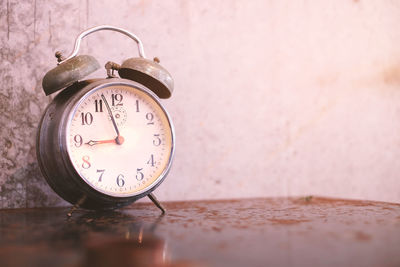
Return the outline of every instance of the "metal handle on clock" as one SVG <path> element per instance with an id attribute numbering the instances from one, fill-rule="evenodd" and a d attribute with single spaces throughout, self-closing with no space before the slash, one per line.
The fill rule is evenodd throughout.
<path id="1" fill-rule="evenodd" d="M 143 45 L 140 39 L 134 34 L 128 31 L 121 28 L 111 26 L 107 25 L 101 25 L 89 29 L 82 32 L 80 34 L 76 39 L 74 49 L 72 53 L 65 59 L 59 62 L 58 65 L 76 56 L 77 55 L 80 48 L 81 40 L 88 35 L 95 32 L 102 30 L 109 30 L 119 32 L 129 37 L 135 41 L 137 43 L 138 47 L 139 56 L 143 58 L 147 58 L 145 56 Z"/>

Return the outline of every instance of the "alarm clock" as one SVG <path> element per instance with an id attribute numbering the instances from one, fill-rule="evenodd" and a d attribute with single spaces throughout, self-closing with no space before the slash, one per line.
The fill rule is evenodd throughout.
<path id="1" fill-rule="evenodd" d="M 165 211 L 152 192 L 163 182 L 171 166 L 175 147 L 175 136 L 174 129 L 170 116 L 159 100 L 170 97 L 173 90 L 173 80 L 169 72 L 160 65 L 158 59 L 150 60 L 145 57 L 142 42 L 135 34 L 120 28 L 104 25 L 88 29 L 80 34 L 76 39 L 73 51 L 66 59 L 57 51 L 58 65 L 44 76 L 42 85 L 46 95 L 59 92 L 45 110 L 38 128 L 36 147 L 38 162 L 42 173 L 49 185 L 60 197 L 74 205 L 73 209 L 78 207 L 97 210 L 118 208 L 129 204 L 147 195 L 164 213 Z M 81 41 L 85 36 L 101 30 L 118 31 L 137 42 L 139 57 L 127 59 L 120 65 L 109 61 L 105 66 L 107 77 L 96 79 L 83 79 L 101 67 L 94 57 L 87 55 L 78 55 Z M 119 77 L 114 74 L 117 70 Z"/>

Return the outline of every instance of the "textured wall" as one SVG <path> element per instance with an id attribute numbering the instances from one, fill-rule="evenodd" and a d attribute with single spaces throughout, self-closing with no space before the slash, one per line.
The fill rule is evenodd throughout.
<path id="1" fill-rule="evenodd" d="M 42 93 L 41 80 L 45 72 L 55 66 L 54 51 L 60 50 L 67 54 L 71 51 L 76 34 L 90 26 L 108 24 L 125 28 L 137 34 L 142 39 L 148 57 L 158 56 L 175 79 L 174 97 L 164 102 L 174 119 L 177 135 L 177 153 L 170 175 L 157 191 L 158 198 L 166 200 L 299 195 L 310 194 L 400 202 L 400 19 L 400 4 L 395 1 L 250 1 L 241 0 L 211 1 L 77 1 L 29 1 L 1 0 L 0 5 L 0 139 L 1 145 L 0 208 L 65 205 L 46 184 L 39 171 L 35 157 L 35 133 L 41 114 L 51 99 Z M 137 55 L 135 45 L 124 36 L 110 32 L 101 32 L 83 41 L 82 53 L 94 55 L 102 64 L 108 60 L 119 61 Z M 106 74 L 101 69 L 93 77 L 102 77 Z"/>

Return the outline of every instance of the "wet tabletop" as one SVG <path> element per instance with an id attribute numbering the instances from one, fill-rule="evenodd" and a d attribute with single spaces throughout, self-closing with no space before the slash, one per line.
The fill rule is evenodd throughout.
<path id="1" fill-rule="evenodd" d="M 167 215 L 161 216 L 157 208 L 151 203 L 136 203 L 127 208 L 115 211 L 103 212 L 94 212 L 77 210 L 69 220 L 66 216 L 67 208 L 4 210 L 0 211 L 0 266 L 180 266 L 400 266 L 400 204 L 394 204 L 378 202 L 340 200 L 312 197 L 303 198 L 284 198 L 164 203 L 167 209 Z"/>

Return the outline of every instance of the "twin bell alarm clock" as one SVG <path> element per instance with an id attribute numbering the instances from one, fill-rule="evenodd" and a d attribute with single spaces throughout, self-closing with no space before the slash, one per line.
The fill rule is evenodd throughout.
<path id="1" fill-rule="evenodd" d="M 150 60 L 146 58 L 142 43 L 137 36 L 123 29 L 110 26 L 98 26 L 82 32 L 76 39 L 74 50 L 66 59 L 57 51 L 58 65 L 43 77 L 43 89 L 46 95 L 59 92 L 46 109 L 39 125 L 36 145 L 38 162 L 42 173 L 50 186 L 56 193 L 75 207 L 98 210 L 119 208 L 147 196 L 164 212 L 163 208 L 152 193 L 163 181 L 167 175 L 174 155 L 175 137 L 173 125 L 170 117 L 160 101 L 170 97 L 173 90 L 173 80 L 169 72 L 160 65 L 158 59 Z M 121 65 L 109 61 L 105 66 L 107 77 L 96 79 L 86 79 L 84 78 L 100 68 L 98 61 L 90 55 L 78 55 L 81 41 L 85 36 L 101 30 L 118 31 L 137 42 L 139 57 L 126 59 Z M 114 71 L 118 72 L 119 77 L 115 76 Z"/>

